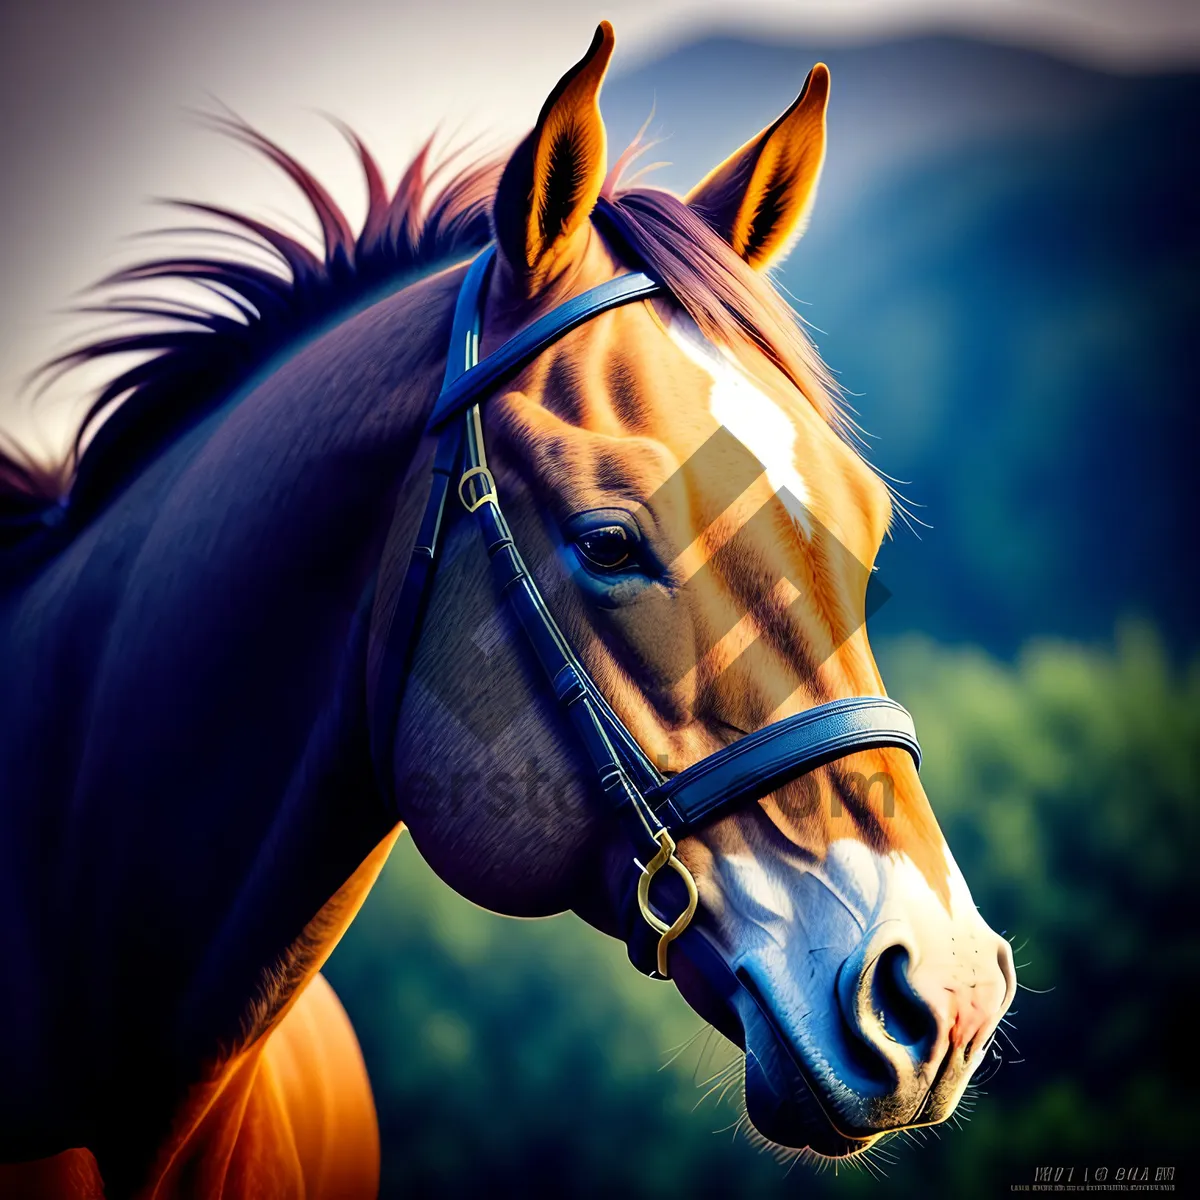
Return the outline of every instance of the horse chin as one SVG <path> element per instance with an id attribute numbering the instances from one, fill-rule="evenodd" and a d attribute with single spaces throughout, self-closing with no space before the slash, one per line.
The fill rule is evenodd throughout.
<path id="1" fill-rule="evenodd" d="M 678 959 L 677 986 L 693 1009 L 745 1053 L 745 1111 L 756 1132 L 769 1142 L 786 1149 L 808 1150 L 814 1156 L 842 1160 L 865 1150 L 878 1140 L 878 1131 L 850 1131 L 836 1127 L 823 1104 L 814 1072 L 792 1051 L 770 1015 L 771 1008 L 746 972 L 732 972 L 707 938 L 697 930 L 685 936 L 686 957 Z"/>
<path id="2" fill-rule="evenodd" d="M 789 1059 L 787 1069 L 779 1070 L 778 1061 L 786 1052 L 772 1033 L 773 1045 L 757 1045 L 752 1041 L 746 1052 L 745 1092 L 747 1116 L 757 1132 L 770 1142 L 788 1149 L 806 1149 L 814 1155 L 831 1159 L 844 1159 L 865 1150 L 876 1140 L 878 1135 L 851 1137 L 836 1129 L 817 1099 L 815 1091 L 801 1072 Z"/>

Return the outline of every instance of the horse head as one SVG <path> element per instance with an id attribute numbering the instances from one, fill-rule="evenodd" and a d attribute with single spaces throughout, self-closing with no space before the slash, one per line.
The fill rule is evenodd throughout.
<path id="1" fill-rule="evenodd" d="M 886 694 L 865 631 L 867 582 L 893 514 L 890 490 L 849 442 L 823 367 L 765 273 L 788 253 L 808 219 L 824 157 L 829 70 L 814 66 L 795 104 L 701 180 L 686 198 L 622 184 L 609 173 L 598 95 L 614 42 L 605 23 L 585 56 L 551 91 L 534 128 L 510 157 L 493 200 L 496 255 L 482 315 L 483 355 L 577 294 L 643 263 L 666 287 L 655 297 L 608 310 L 563 336 L 488 396 L 481 412 L 491 469 L 515 538 L 554 617 L 604 698 L 644 753 L 668 779 L 755 731 L 838 698 Z M 953 1112 L 1015 992 L 1010 945 L 983 922 L 941 833 L 913 761 L 902 748 L 870 747 L 836 759 L 716 818 L 681 840 L 677 856 L 696 886 L 700 905 L 689 929 L 670 949 L 671 977 L 692 1007 L 745 1050 L 748 1117 L 770 1141 L 837 1157 L 863 1150 L 885 1132 L 942 1122 Z M 630 941 L 638 869 L 628 837 L 599 802 L 575 738 L 510 617 L 498 606 L 477 532 L 455 503 L 396 726 L 390 770 L 399 813 L 434 870 L 468 899 L 500 912 L 532 917 L 572 909 L 600 930 Z M 413 471 L 428 472 L 433 446 Z"/>

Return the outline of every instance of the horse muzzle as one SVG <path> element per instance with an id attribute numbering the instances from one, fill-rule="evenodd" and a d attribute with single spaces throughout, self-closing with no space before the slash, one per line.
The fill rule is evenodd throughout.
<path id="1" fill-rule="evenodd" d="M 967 968 L 946 955 L 919 955 L 913 939 L 888 922 L 874 929 L 833 969 L 747 954 L 731 962 L 703 927 L 688 929 L 673 951 L 673 977 L 691 1006 L 745 1052 L 745 1095 L 748 1117 L 770 1142 L 841 1158 L 865 1149 L 884 1133 L 938 1124 L 952 1114 L 973 1073 L 984 1060 L 989 1041 L 1013 997 L 1015 980 L 1009 944 L 979 921 Z"/>

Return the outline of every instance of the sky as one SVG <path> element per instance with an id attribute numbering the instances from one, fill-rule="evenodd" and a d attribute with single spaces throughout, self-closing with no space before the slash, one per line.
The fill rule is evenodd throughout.
<path id="1" fill-rule="evenodd" d="M 352 210 L 361 190 L 345 147 L 320 114 L 333 113 L 353 124 L 385 164 L 401 165 L 429 131 L 485 136 L 485 144 L 502 145 L 529 127 L 555 79 L 585 50 L 598 18 L 612 20 L 619 42 L 613 72 L 633 69 L 673 46 L 717 30 L 770 40 L 872 41 L 918 32 L 961 32 L 1045 50 L 1108 70 L 1146 73 L 1200 65 L 1200 4 L 1171 0 L 785 0 L 592 0 L 566 5 L 550 0 L 503 4 L 488 0 L 417 4 L 359 0 L 227 0 L 166 4 L 152 0 L 7 0 L 0 9 L 0 101 L 7 116 L 0 137 L 5 170 L 0 189 L 0 427 L 54 446 L 70 423 L 82 381 L 34 409 L 21 381 L 49 354 L 71 342 L 85 326 L 64 311 L 94 279 L 145 253 L 148 244 L 130 236 L 167 222 L 153 197 L 186 196 L 249 208 L 257 214 L 293 222 L 303 214 L 286 187 L 254 156 L 205 130 L 194 113 L 227 105 L 296 151 Z"/>

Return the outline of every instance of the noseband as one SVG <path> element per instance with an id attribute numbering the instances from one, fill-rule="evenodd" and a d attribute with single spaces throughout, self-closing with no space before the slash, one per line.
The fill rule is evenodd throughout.
<path id="1" fill-rule="evenodd" d="M 403 691 L 437 562 L 443 516 L 453 479 L 459 500 L 480 528 L 498 591 L 508 603 L 559 702 L 575 728 L 608 808 L 623 826 L 636 851 L 638 909 L 646 925 L 658 935 L 653 970 L 630 938 L 630 957 L 649 973 L 668 977 L 668 945 L 687 928 L 699 904 L 694 879 L 675 853 L 679 840 L 731 810 L 759 800 L 785 784 L 825 764 L 860 750 L 888 747 L 904 748 L 920 768 L 920 750 L 911 716 L 901 705 L 886 697 L 862 696 L 831 701 L 771 724 L 719 750 L 672 777 L 664 777 L 608 703 L 555 620 L 513 541 L 486 458 L 479 403 L 494 389 L 571 330 L 612 308 L 665 293 L 665 286 L 641 271 L 624 274 L 569 300 L 522 330 L 481 361 L 478 353 L 488 281 L 496 254 L 491 244 L 469 266 L 458 295 L 443 386 L 426 428 L 438 438 L 430 493 L 409 564 L 385 630 L 371 718 L 372 751 L 384 795 L 394 798 L 394 742 Z M 686 905 L 672 921 L 665 920 L 650 902 L 650 882 L 664 866 L 675 872 L 686 890 Z M 613 207 L 602 202 L 596 213 L 625 251 L 632 253 L 631 240 Z"/>

